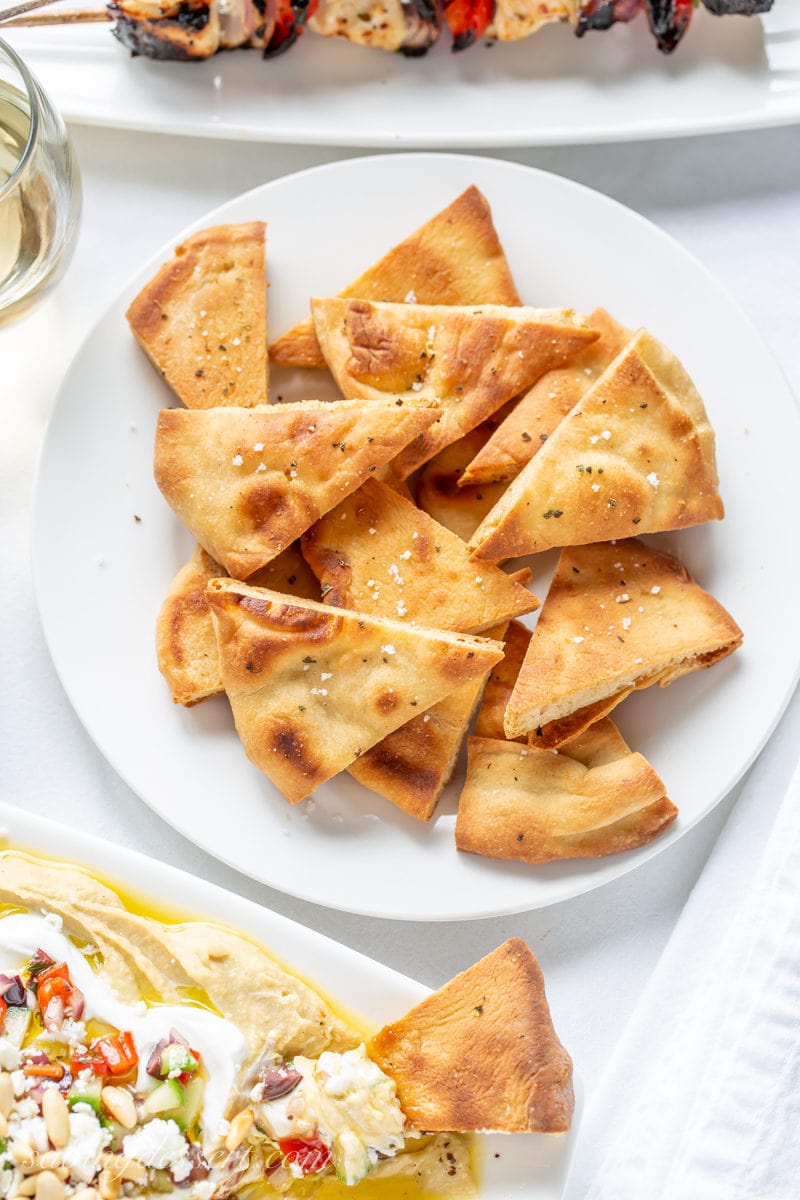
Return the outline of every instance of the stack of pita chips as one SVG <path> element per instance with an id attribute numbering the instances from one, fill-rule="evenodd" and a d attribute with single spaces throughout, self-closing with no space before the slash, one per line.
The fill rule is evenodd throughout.
<path id="1" fill-rule="evenodd" d="M 199 545 L 168 591 L 158 622 L 158 660 L 176 701 L 188 706 L 225 691 L 247 753 L 293 804 L 342 769 L 416 819 L 430 820 L 482 695 L 455 829 L 459 850 L 532 862 L 603 855 L 641 845 L 669 826 L 677 812 L 652 766 L 628 748 L 608 715 L 630 692 L 712 664 L 738 647 L 742 635 L 725 610 L 693 581 L 680 563 L 632 538 L 721 518 L 713 434 L 701 398 L 677 358 L 645 330 L 633 333 L 600 307 L 588 316 L 522 305 L 484 198 L 472 187 L 334 297 L 311 300 L 311 316 L 269 346 L 275 364 L 330 369 L 342 400 L 268 404 L 263 224 L 216 228 L 189 238 L 131 306 L 128 317 L 140 343 L 186 407 L 159 414 L 154 471 L 163 494 Z M 538 608 L 525 571 L 508 576 L 497 563 L 553 547 L 565 547 L 533 636 L 516 619 Z"/>
<path id="2" fill-rule="evenodd" d="M 497 568 L 476 570 L 463 541 L 378 480 L 368 482 L 313 527 L 303 538 L 303 552 L 323 588 L 328 603 L 381 617 L 397 618 L 409 625 L 434 625 L 440 629 L 502 636 L 509 619 L 538 608 L 538 601 L 530 591 Z M 356 779 L 419 819 L 429 819 L 451 774 L 484 682 L 485 675 L 465 684 L 423 714 L 418 714 L 363 755 L 349 769 Z"/>

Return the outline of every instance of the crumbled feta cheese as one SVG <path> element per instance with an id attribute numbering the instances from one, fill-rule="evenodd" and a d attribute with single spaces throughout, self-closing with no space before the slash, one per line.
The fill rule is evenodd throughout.
<path id="1" fill-rule="evenodd" d="M 20 1066 L 21 1060 L 21 1056 L 19 1051 L 15 1045 L 6 1037 L 0 1037 L 0 1068 L 7 1071 L 14 1071 Z"/>
<path id="2" fill-rule="evenodd" d="M 174 1121 L 155 1118 L 123 1139 L 123 1148 L 125 1155 L 157 1169 L 169 1169 L 175 1181 L 180 1182 L 188 1177 L 191 1171 L 191 1165 L 188 1155 L 188 1145 L 180 1130 Z"/>
<path id="3" fill-rule="evenodd" d="M 90 1183 L 99 1170 L 102 1152 L 111 1142 L 111 1132 L 102 1126 L 93 1111 L 84 1111 L 88 1106 L 81 1105 L 69 1115 L 70 1139 L 67 1145 L 62 1151 L 62 1161 L 74 1179 L 86 1183 Z"/>

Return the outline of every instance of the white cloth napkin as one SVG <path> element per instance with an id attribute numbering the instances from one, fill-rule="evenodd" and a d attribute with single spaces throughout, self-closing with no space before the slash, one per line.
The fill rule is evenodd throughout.
<path id="1" fill-rule="evenodd" d="M 760 761 L 749 777 L 726 826 L 686 904 L 674 932 L 600 1081 L 586 1081 L 589 1103 L 566 1196 L 571 1200 L 796 1200 L 800 1195 L 800 766 L 781 796 L 766 793 L 769 763 Z M 797 695 L 781 735 L 798 738 L 800 706 Z"/>

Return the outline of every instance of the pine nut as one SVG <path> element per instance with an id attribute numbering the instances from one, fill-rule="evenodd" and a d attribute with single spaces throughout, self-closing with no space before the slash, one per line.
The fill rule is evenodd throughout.
<path id="1" fill-rule="evenodd" d="M 64 1098 L 56 1087 L 51 1087 L 44 1092 L 41 1103 L 42 1113 L 50 1142 L 57 1148 L 62 1148 L 66 1146 L 70 1139 L 69 1108 Z"/>
<path id="2" fill-rule="evenodd" d="M 97 1200 L 97 1191 L 95 1188 L 86 1186 L 80 1189 L 73 1194 L 72 1200 Z"/>
<path id="3" fill-rule="evenodd" d="M 0 1113 L 7 1118 L 10 1114 L 14 1101 L 14 1092 L 12 1079 L 10 1073 L 6 1072 L 0 1072 Z"/>
<path id="4" fill-rule="evenodd" d="M 229 1130 L 225 1140 L 226 1149 L 230 1152 L 234 1152 L 247 1136 L 254 1122 L 254 1112 L 249 1108 L 242 1110 L 231 1120 Z"/>
<path id="5" fill-rule="evenodd" d="M 36 1181 L 35 1196 L 35 1200 L 64 1200 L 65 1194 L 64 1186 L 61 1180 L 51 1171 L 43 1171 L 38 1174 Z"/>
<path id="6" fill-rule="evenodd" d="M 123 1088 L 115 1086 L 105 1086 L 101 1092 L 101 1099 L 104 1106 L 111 1116 L 126 1129 L 133 1129 L 137 1122 L 137 1114 L 135 1102 L 130 1092 Z"/>
<path id="7" fill-rule="evenodd" d="M 8 1135 L 8 1122 L 6 1116 L 0 1112 L 0 1139 L 5 1140 Z"/>
<path id="8" fill-rule="evenodd" d="M 36 1181 L 37 1177 L 34 1174 L 25 1178 L 23 1178 L 18 1188 L 18 1195 L 30 1197 L 34 1195 L 36 1187 Z"/>

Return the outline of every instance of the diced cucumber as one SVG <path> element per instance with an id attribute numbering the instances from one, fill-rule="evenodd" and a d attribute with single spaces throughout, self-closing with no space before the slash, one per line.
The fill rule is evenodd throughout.
<path id="1" fill-rule="evenodd" d="M 205 1084 L 203 1079 L 196 1077 L 189 1081 L 184 1090 L 184 1102 L 180 1108 L 168 1114 L 174 1120 L 183 1133 L 188 1133 L 199 1120 L 204 1100 Z"/>
<path id="2" fill-rule="evenodd" d="M 29 1028 L 32 1013 L 27 1008 L 19 1007 L 11 1007 L 6 1011 L 3 1029 L 3 1036 L 17 1049 L 21 1049 Z"/>
<path id="3" fill-rule="evenodd" d="M 93 1079 L 85 1083 L 76 1081 L 71 1087 L 67 1095 L 67 1101 L 71 1109 L 81 1103 L 89 1106 L 98 1116 L 101 1111 L 101 1098 L 102 1082 L 98 1079 Z"/>
<path id="4" fill-rule="evenodd" d="M 177 1079 L 170 1079 L 158 1084 L 146 1097 L 142 1105 L 141 1112 L 145 1118 L 160 1115 L 179 1108 L 183 1105 L 185 1096 L 184 1089 Z"/>
<path id="5" fill-rule="evenodd" d="M 178 1043 L 171 1043 L 166 1046 L 161 1055 L 161 1078 L 173 1078 L 184 1073 L 192 1073 L 196 1071 L 199 1065 L 198 1061 L 190 1052 L 188 1048 Z"/>

